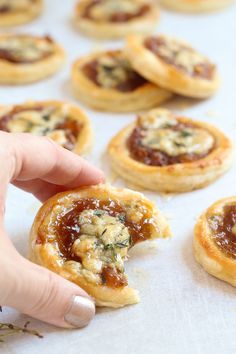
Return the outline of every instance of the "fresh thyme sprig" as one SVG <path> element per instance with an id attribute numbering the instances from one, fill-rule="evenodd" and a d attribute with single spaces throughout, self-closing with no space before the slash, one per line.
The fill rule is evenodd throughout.
<path id="1" fill-rule="evenodd" d="M 23 327 L 17 326 L 10 323 L 0 323 L 0 342 L 4 342 L 5 338 L 12 335 L 24 333 L 31 335 L 37 336 L 39 338 L 43 338 L 43 337 L 40 333 L 35 330 L 29 329 L 28 326 L 30 323 L 28 320 L 24 325 Z"/>

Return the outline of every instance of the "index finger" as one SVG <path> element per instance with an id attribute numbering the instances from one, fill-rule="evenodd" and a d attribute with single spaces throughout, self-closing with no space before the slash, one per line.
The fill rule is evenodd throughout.
<path id="1" fill-rule="evenodd" d="M 9 139 L 13 140 L 10 143 L 13 148 L 13 152 L 15 164 L 12 179 L 13 182 L 18 181 L 26 181 L 38 179 L 57 185 L 62 186 L 69 189 L 84 185 L 98 184 L 104 180 L 103 172 L 93 166 L 79 156 L 61 147 L 50 139 L 43 137 L 38 137 L 27 134 L 17 134 L 1 133 L 6 137 L 8 135 L 7 139 L 9 145 Z"/>

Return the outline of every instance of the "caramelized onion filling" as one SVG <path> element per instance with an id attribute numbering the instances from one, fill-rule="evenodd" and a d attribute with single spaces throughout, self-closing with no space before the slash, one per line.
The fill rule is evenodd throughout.
<path id="1" fill-rule="evenodd" d="M 212 238 L 213 238 L 216 244 L 220 249 L 222 251 L 227 255 L 232 258 L 236 259 L 236 205 L 229 204 L 224 206 L 222 215 L 214 215 L 208 218 L 208 222 L 211 229 L 212 234 Z"/>

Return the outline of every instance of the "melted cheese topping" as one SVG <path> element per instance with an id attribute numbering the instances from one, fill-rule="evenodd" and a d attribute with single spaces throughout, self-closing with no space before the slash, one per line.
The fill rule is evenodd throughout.
<path id="1" fill-rule="evenodd" d="M 121 83 L 125 82 L 129 77 L 131 72 L 133 72 L 133 71 L 128 61 L 121 56 L 112 57 L 107 55 L 105 55 L 99 58 L 97 80 L 99 84 L 99 85 L 105 88 L 113 88 L 120 84 Z"/>
<path id="2" fill-rule="evenodd" d="M 93 19 L 98 21 L 109 20 L 110 17 L 118 12 L 130 13 L 131 14 L 135 13 L 139 7 L 139 5 L 137 1 L 131 0 L 103 0 L 102 2 L 95 5 L 91 8 L 90 15 Z"/>
<path id="3" fill-rule="evenodd" d="M 197 65 L 201 65 L 205 63 L 209 63 L 209 60 L 201 54 L 196 51 L 192 48 L 181 42 L 174 39 L 168 37 L 164 37 L 164 44 L 158 45 L 158 50 L 160 55 L 164 58 L 173 62 L 176 66 L 183 67 L 189 74 L 193 74 L 196 69 Z"/>
<path id="4" fill-rule="evenodd" d="M 58 124 L 63 122 L 67 116 L 66 104 L 63 109 L 59 108 L 55 110 L 55 107 L 45 107 L 43 110 L 37 111 L 33 109 L 20 112 L 14 115 L 12 119 L 8 121 L 7 127 L 10 132 L 17 133 L 28 132 L 37 135 L 41 136 L 45 135 L 55 140 L 58 144 L 63 145 L 68 141 L 65 135 L 65 131 L 61 129 L 54 129 Z"/>
<path id="5" fill-rule="evenodd" d="M 163 109 L 154 109 L 145 114 L 140 115 L 138 119 L 138 123 L 144 128 L 147 129 L 156 129 L 160 128 L 169 127 L 176 125 L 178 123 L 176 119 L 174 119 L 173 115 L 170 111 Z"/>
<path id="6" fill-rule="evenodd" d="M 101 277 L 102 269 L 105 267 L 115 268 L 123 273 L 124 271 L 124 261 L 127 256 L 128 249 L 130 245 L 130 237 L 128 229 L 119 219 L 118 217 L 113 217 L 109 215 L 104 211 L 100 210 L 84 210 L 79 216 L 79 222 L 81 235 L 73 244 L 72 249 L 75 255 L 81 258 L 81 263 L 80 272 L 87 280 L 93 283 L 101 284 L 102 280 Z"/>
<path id="7" fill-rule="evenodd" d="M 25 10 L 32 4 L 32 0 L 0 0 L 0 11 L 2 7 L 10 10 L 11 11 L 18 11 Z"/>
<path id="8" fill-rule="evenodd" d="M 203 154 L 208 151 L 213 147 L 214 140 L 211 134 L 206 131 L 202 129 L 191 128 L 187 128 L 180 131 L 176 131 L 169 129 L 165 129 L 149 130 L 145 136 L 142 140 L 142 144 L 153 149 L 159 150 L 171 156 L 177 156 L 183 154 Z"/>
<path id="9" fill-rule="evenodd" d="M 142 115 L 139 119 L 139 124 L 146 130 L 142 139 L 142 145 L 154 149 L 159 150 L 171 156 L 177 156 L 183 154 L 203 154 L 209 151 L 214 146 L 214 138 L 207 130 L 191 127 L 185 127 L 182 129 L 175 130 L 174 127 L 178 125 L 178 120 L 174 119 L 170 112 L 163 110 L 154 110 L 146 115 Z"/>
<path id="10" fill-rule="evenodd" d="M 17 36 L 12 36 L 0 38 L 0 50 L 9 52 L 16 58 L 20 61 L 36 61 L 40 59 L 45 56 L 52 54 L 54 50 L 54 44 L 46 39 L 37 37 L 22 35 Z"/>

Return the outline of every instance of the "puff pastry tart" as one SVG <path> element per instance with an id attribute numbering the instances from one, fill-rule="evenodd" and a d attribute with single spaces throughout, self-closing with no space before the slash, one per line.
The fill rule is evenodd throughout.
<path id="1" fill-rule="evenodd" d="M 128 286 L 128 280 L 124 270 L 124 262 L 127 258 L 127 254 L 130 248 L 140 242 L 160 237 L 166 237 L 170 235 L 170 230 L 165 220 L 157 209 L 142 194 L 126 189 L 118 189 L 105 185 L 98 185 L 58 194 L 47 201 L 41 208 L 36 217 L 31 231 L 30 252 L 30 258 L 35 262 L 46 267 L 78 285 L 88 292 L 95 299 L 98 306 L 119 307 L 139 302 L 138 292 L 132 288 Z"/>
<path id="2" fill-rule="evenodd" d="M 234 286 L 236 286 L 236 196 L 230 197 L 218 201 L 202 214 L 195 227 L 194 244 L 194 252 L 196 259 L 203 267 L 207 272 L 216 277 L 229 283 Z"/>
<path id="3" fill-rule="evenodd" d="M 21 24 L 29 22 L 39 15 L 41 13 L 43 5 L 43 0 L 0 0 L 0 26 L 12 26 Z"/>
<path id="4" fill-rule="evenodd" d="M 195 13 L 200 12 L 208 12 L 216 10 L 219 10 L 233 3 L 233 0 L 213 0 L 215 1 L 209 0 L 161 0 L 161 4 L 173 10 L 185 12 L 191 12 Z"/>
<path id="5" fill-rule="evenodd" d="M 49 36 L 42 37 L 38 37 L 31 35 L 21 35 L 15 34 L 3 35 L 0 35 L 0 84 L 20 84 L 29 83 L 40 80 L 53 74 L 61 68 L 65 60 L 65 54 L 63 49 Z"/>
<path id="6" fill-rule="evenodd" d="M 75 96 L 88 105 L 99 110 L 121 112 L 135 111 L 147 109 L 157 105 L 168 99 L 173 95 L 170 92 L 155 85 L 149 82 L 132 69 L 131 65 L 126 58 L 123 52 L 119 50 L 90 54 L 79 59 L 74 64 L 72 70 L 72 83 Z"/>
<path id="7" fill-rule="evenodd" d="M 172 38 L 165 35 L 147 36 L 130 35 L 127 40 L 126 53 L 133 67 L 145 78 L 154 83 L 181 95 L 197 98 L 205 98 L 215 93 L 219 85 L 219 76 L 215 65 L 210 62 L 207 58 L 185 43 L 177 39 Z"/>
<path id="8" fill-rule="evenodd" d="M 86 34 L 94 37 L 106 39 L 111 38 L 120 38 L 131 33 L 149 33 L 155 28 L 156 22 L 159 16 L 159 12 L 155 3 L 151 0 L 82 0 L 77 3 L 75 14 L 75 21 L 78 28 Z"/>
<path id="9" fill-rule="evenodd" d="M 108 147 L 108 151 L 110 158 L 113 170 L 125 179 L 135 185 L 148 189 L 161 192 L 185 192 L 204 187 L 211 183 L 224 173 L 230 167 L 232 159 L 232 146 L 230 140 L 220 131 L 212 125 L 202 122 L 196 121 L 183 117 L 174 116 L 170 111 L 163 109 L 156 109 L 139 116 L 136 122 L 125 128 L 112 139 Z"/>
<path id="10" fill-rule="evenodd" d="M 35 102 L 31 101 L 21 105 L 9 106 L 0 106 L 0 130 L 16 133 L 25 132 L 41 136 L 45 136 L 49 137 L 55 141 L 60 145 L 79 154 L 83 154 L 87 152 L 91 144 L 92 136 L 92 131 L 90 122 L 86 115 L 76 106 L 67 103 L 56 101 L 49 101 Z"/>

